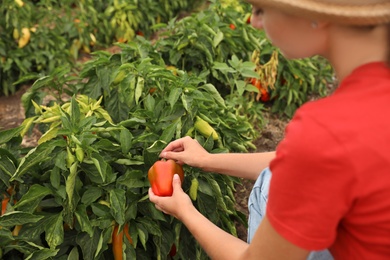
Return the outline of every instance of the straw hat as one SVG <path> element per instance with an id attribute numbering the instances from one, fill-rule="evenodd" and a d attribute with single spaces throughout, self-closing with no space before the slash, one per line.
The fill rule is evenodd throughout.
<path id="1" fill-rule="evenodd" d="M 317 20 L 325 20 L 343 24 L 360 25 L 371 25 L 385 23 L 390 23 L 390 0 L 248 0 L 249 3 L 255 4 L 261 8 L 262 6 L 273 7 L 288 13 Z"/>

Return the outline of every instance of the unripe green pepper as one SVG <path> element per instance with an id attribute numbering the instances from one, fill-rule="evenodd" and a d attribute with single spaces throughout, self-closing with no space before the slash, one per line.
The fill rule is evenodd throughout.
<path id="1" fill-rule="evenodd" d="M 119 71 L 115 78 L 114 77 L 113 84 L 115 85 L 119 84 L 124 79 L 126 75 L 126 72 L 124 70 L 120 70 L 122 71 Z"/>
<path id="2" fill-rule="evenodd" d="M 199 180 L 198 182 L 197 178 L 193 178 L 195 179 L 192 179 L 190 188 L 189 192 L 190 198 L 194 201 L 196 201 L 197 197 L 197 195 L 199 184 Z"/>
<path id="3" fill-rule="evenodd" d="M 75 161 L 76 159 L 71 150 L 67 145 L 67 156 L 66 160 L 67 164 L 67 167 L 70 168 Z"/>
<path id="4" fill-rule="evenodd" d="M 75 154 L 76 152 L 76 157 L 79 162 L 83 162 L 84 158 L 84 150 L 78 145 L 76 145 Z"/>
<path id="5" fill-rule="evenodd" d="M 165 159 L 155 162 L 148 172 L 148 178 L 152 188 L 153 193 L 159 196 L 171 196 L 173 192 L 173 188 L 172 183 L 174 174 L 178 174 L 182 183 L 183 183 L 184 179 L 184 174 L 183 169 L 181 165 L 176 163 L 175 161 L 170 159 L 166 160 Z"/>
<path id="6" fill-rule="evenodd" d="M 198 116 L 196 117 L 196 121 L 194 125 L 195 129 L 201 133 L 201 134 L 207 138 L 211 135 L 213 139 L 214 140 L 218 140 L 219 138 L 217 133 L 214 128 L 210 126 L 210 124 Z"/>

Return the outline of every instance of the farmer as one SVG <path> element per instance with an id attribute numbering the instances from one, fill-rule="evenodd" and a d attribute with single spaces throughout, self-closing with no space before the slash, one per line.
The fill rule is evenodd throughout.
<path id="1" fill-rule="evenodd" d="M 158 209 L 181 220 L 212 259 L 297 259 L 316 258 L 317 251 L 326 250 L 319 253 L 319 257 L 342 259 L 390 259 L 390 31 L 390 0 L 249 0 L 253 6 L 252 25 L 259 29 L 264 29 L 270 40 L 287 58 L 296 59 L 320 55 L 328 59 L 335 71 L 339 85 L 333 94 L 325 98 L 307 103 L 298 110 L 286 129 L 285 137 L 274 152 L 239 154 L 209 154 L 194 140 L 188 137 L 171 142 L 159 156 L 208 171 L 257 180 L 249 200 L 250 217 L 247 243 L 223 231 L 198 212 L 182 189 L 179 178 L 173 178 L 174 191 L 172 197 L 158 197 L 149 189 L 150 199 Z"/>

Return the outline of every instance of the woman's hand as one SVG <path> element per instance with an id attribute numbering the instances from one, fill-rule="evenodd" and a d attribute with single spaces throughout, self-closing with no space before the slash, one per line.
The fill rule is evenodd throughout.
<path id="1" fill-rule="evenodd" d="M 149 188 L 149 197 L 150 201 L 154 203 L 157 209 L 167 214 L 171 215 L 180 220 L 183 218 L 183 214 L 191 212 L 191 209 L 195 209 L 189 197 L 183 190 L 181 186 L 181 182 L 179 176 L 175 174 L 172 182 L 173 188 L 173 192 L 172 196 L 168 197 L 160 197 L 154 194 L 151 188 Z"/>
<path id="2" fill-rule="evenodd" d="M 178 164 L 186 164 L 193 167 L 201 168 L 205 168 L 204 161 L 205 163 L 206 159 L 210 154 L 194 139 L 187 136 L 173 141 L 166 146 L 160 154 L 159 156 L 167 159 L 171 159 L 175 160 Z"/>

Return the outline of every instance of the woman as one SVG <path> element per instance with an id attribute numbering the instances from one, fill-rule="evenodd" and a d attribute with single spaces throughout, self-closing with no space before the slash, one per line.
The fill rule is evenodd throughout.
<path id="1" fill-rule="evenodd" d="M 388 116 L 390 112 L 390 0 L 249 0 L 253 6 L 252 25 L 265 31 L 270 40 L 288 58 L 293 59 L 320 55 L 328 59 L 334 68 L 339 84 L 335 92 L 331 96 L 305 104 L 298 110 L 286 129 L 285 137 L 274 152 L 246 154 L 209 154 L 193 139 L 186 137 L 170 143 L 161 153 L 161 157 L 176 160 L 181 163 L 213 172 L 257 180 L 250 199 L 249 244 L 218 228 L 197 211 L 181 188 L 180 181 L 177 177 L 173 180 L 174 190 L 172 197 L 158 197 L 149 189 L 150 199 L 158 209 L 181 220 L 212 259 L 306 259 L 312 251 L 328 249 L 334 259 L 390 259 L 390 124 Z"/>

